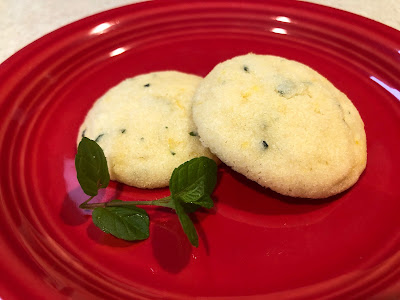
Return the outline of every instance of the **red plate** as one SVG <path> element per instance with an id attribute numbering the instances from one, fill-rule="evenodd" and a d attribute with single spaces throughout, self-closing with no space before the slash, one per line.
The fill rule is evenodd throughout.
<path id="1" fill-rule="evenodd" d="M 143 299 L 152 298 L 175 299 L 203 298 L 278 299 L 384 299 L 400 297 L 400 138 L 400 32 L 367 19 L 337 10 L 297 1 L 208 2 L 154 1 L 119 8 L 84 19 L 47 35 L 19 52 L 0 66 L 0 114 L 2 125 L 0 131 L 1 196 L 0 215 L 0 296 L 3 300 L 18 299 Z M 225 167 L 221 167 L 219 184 L 215 192 L 216 206 L 210 213 L 198 212 L 194 217 L 200 237 L 200 248 L 192 248 L 180 228 L 176 215 L 165 209 L 150 209 L 151 236 L 147 241 L 132 243 L 118 240 L 101 232 L 75 205 L 86 199 L 78 186 L 74 169 L 75 141 L 79 125 L 93 102 L 111 87 L 125 78 L 151 71 L 173 69 L 205 76 L 217 62 L 248 52 L 279 55 L 305 63 L 323 74 L 351 98 L 365 122 L 368 144 L 368 165 L 359 182 L 348 191 L 331 199 L 314 201 L 283 197 L 260 187 Z M 153 199 L 168 194 L 167 190 L 145 191 L 113 183 L 101 197 Z"/>

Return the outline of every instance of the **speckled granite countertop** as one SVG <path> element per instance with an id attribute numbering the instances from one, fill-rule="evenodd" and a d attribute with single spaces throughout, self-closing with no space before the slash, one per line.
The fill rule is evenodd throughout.
<path id="1" fill-rule="evenodd" d="M 56 0 L 37 0 L 33 1 L 25 0 L 0 0 L 0 63 L 26 45 L 46 34 L 62 26 L 82 18 L 101 11 L 137 2 L 140 1 L 124 0 L 70 0 L 66 1 Z M 309 2 L 330 6 L 355 13 L 375 20 L 400 30 L 400 0 L 324 0 L 310 0 Z"/>

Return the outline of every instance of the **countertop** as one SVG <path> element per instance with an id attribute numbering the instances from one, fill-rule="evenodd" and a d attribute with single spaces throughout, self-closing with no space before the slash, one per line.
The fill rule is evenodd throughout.
<path id="1" fill-rule="evenodd" d="M 64 25 L 101 11 L 137 2 L 140 1 L 124 0 L 70 0 L 66 1 L 56 0 L 0 0 L 0 63 L 23 47 L 44 35 Z M 310 2 L 337 8 L 358 14 L 372 19 L 397 29 L 400 30 L 400 1 L 398 0 L 329 0 L 310 0 Z"/>

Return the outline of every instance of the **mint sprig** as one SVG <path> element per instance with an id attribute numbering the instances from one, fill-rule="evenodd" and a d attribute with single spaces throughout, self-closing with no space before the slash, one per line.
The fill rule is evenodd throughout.
<path id="1" fill-rule="evenodd" d="M 75 160 L 78 180 L 82 189 L 90 198 L 81 204 L 80 209 L 93 209 L 92 216 L 93 223 L 103 231 L 121 239 L 130 241 L 147 239 L 149 235 L 149 217 L 146 211 L 136 205 L 152 205 L 172 208 L 176 212 L 184 232 L 193 246 L 198 247 L 198 236 L 194 225 L 189 215 L 202 207 L 207 208 L 213 207 L 211 196 L 217 182 L 217 165 L 213 160 L 206 157 L 198 157 L 184 163 L 175 169 L 171 176 L 169 184 L 171 195 L 163 198 L 151 201 L 128 201 L 114 200 L 102 203 L 89 203 L 97 194 L 99 189 L 108 187 L 110 178 L 106 158 L 100 146 L 94 141 L 83 137 L 78 147 L 78 151 Z"/>
<path id="2" fill-rule="evenodd" d="M 124 239 L 130 241 L 147 239 L 149 236 L 149 217 L 147 213 L 144 209 L 132 206 L 128 207 L 120 206 L 110 206 L 106 207 L 97 207 L 93 209 L 92 215 L 93 223 L 105 232 L 113 235 L 118 238 Z M 120 200 L 114 200 L 108 203 L 111 205 L 120 202 L 125 202 Z"/>
<path id="3" fill-rule="evenodd" d="M 108 186 L 110 178 L 106 159 L 104 153 L 102 149 L 96 142 L 89 139 L 84 136 L 78 146 L 78 150 L 77 154 L 75 158 L 75 165 L 77 173 L 77 178 L 79 182 L 81 187 L 86 194 L 90 196 L 97 196 L 99 188 L 104 188 Z"/>
<path id="4" fill-rule="evenodd" d="M 169 184 L 171 195 L 174 199 L 187 203 L 194 204 L 207 208 L 213 207 L 213 202 L 210 196 L 216 186 L 217 180 L 217 164 L 212 160 L 205 157 L 200 157 L 184 163 L 173 171 Z"/>

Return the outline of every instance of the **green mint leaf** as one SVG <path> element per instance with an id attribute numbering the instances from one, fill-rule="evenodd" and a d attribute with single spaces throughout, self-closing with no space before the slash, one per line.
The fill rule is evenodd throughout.
<path id="1" fill-rule="evenodd" d="M 191 244 L 197 248 L 199 244 L 197 232 L 193 223 L 189 216 L 186 213 L 184 208 L 181 204 L 179 200 L 173 198 L 175 209 L 182 227 Z"/>
<path id="2" fill-rule="evenodd" d="M 213 201 L 209 195 L 206 195 L 202 197 L 202 198 L 195 202 L 195 204 L 199 206 L 199 207 L 203 207 L 209 209 L 213 207 L 214 205 Z"/>
<path id="3" fill-rule="evenodd" d="M 190 203 L 186 203 L 180 202 L 180 203 L 184 209 L 184 211 L 188 214 L 192 213 L 196 211 L 200 208 L 202 207 L 196 204 Z"/>
<path id="4" fill-rule="evenodd" d="M 208 196 L 205 196 L 200 199 L 201 200 L 196 201 L 196 203 L 190 203 L 180 202 L 184 209 L 187 214 L 192 213 L 196 211 L 200 208 L 202 207 L 207 208 L 212 208 L 214 204 L 212 199 Z"/>
<path id="5" fill-rule="evenodd" d="M 93 210 L 92 215 L 93 223 L 103 231 L 112 235 L 118 238 L 130 241 L 147 239 L 149 236 L 149 216 L 145 210 L 134 206 L 119 206 L 109 207 L 98 207 Z M 119 200 L 114 200 L 109 203 L 117 201 L 123 201 Z"/>
<path id="6" fill-rule="evenodd" d="M 213 207 L 213 203 L 210 196 L 214 189 L 217 182 L 217 165 L 213 160 L 206 157 L 198 157 L 186 162 L 175 169 L 172 174 L 169 184 L 172 198 L 183 202 L 184 203 L 190 203 L 209 208 Z"/>
<path id="7" fill-rule="evenodd" d="M 110 178 L 108 170 L 107 162 L 103 151 L 99 145 L 95 142 L 85 137 L 84 136 L 78 146 L 78 150 L 75 159 L 75 165 L 77 173 L 77 178 L 81 187 L 85 193 L 90 196 L 97 196 L 99 188 L 104 188 L 108 186 Z"/>

